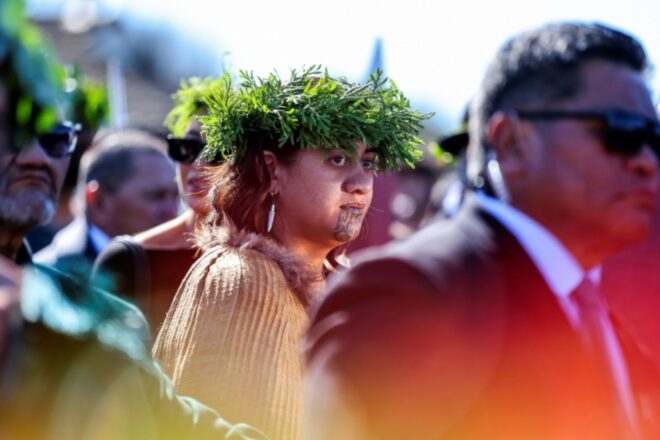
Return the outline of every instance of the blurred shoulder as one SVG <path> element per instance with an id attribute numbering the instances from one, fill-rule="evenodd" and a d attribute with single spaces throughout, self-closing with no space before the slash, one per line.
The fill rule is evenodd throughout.
<path id="1" fill-rule="evenodd" d="M 150 339 L 150 332 L 145 318 L 138 308 L 118 297 L 96 287 L 86 280 L 59 271 L 51 267 L 36 264 L 25 268 L 22 284 L 21 304 L 24 318 L 29 322 L 40 323 L 56 332 L 80 338 L 92 338 L 104 345 L 128 354 L 131 358 L 143 360 L 148 358 L 147 344 Z"/>

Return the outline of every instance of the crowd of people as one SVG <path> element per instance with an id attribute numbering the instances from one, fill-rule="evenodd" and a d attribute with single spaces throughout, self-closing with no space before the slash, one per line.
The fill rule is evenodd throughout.
<path id="1" fill-rule="evenodd" d="M 466 129 L 442 144 L 457 159 L 449 172 L 438 172 L 423 163 L 419 132 L 430 115 L 414 110 L 401 90 L 379 72 L 360 85 L 315 66 L 259 77 L 249 73 L 183 80 L 165 122 L 169 137 L 136 129 L 108 132 L 78 116 L 65 85 L 66 74 L 23 13 L 21 0 L 0 2 L 0 269 L 0 437 L 10 439 L 205 439 L 340 440 L 423 439 L 656 439 L 660 437 L 660 348 L 656 321 L 659 220 L 656 215 L 660 121 L 646 80 L 650 61 L 641 43 L 627 33 L 596 23 L 554 22 L 512 37 L 495 55 L 465 116 Z M 381 173 L 401 173 L 391 243 L 353 253 L 350 246 L 378 212 L 369 211 Z M 64 203 L 80 198 L 83 209 L 58 208 L 58 198 L 72 159 L 78 183 Z"/>

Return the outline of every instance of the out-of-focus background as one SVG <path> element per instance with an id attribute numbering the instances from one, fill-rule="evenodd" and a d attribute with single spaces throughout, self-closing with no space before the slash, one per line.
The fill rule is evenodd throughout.
<path id="1" fill-rule="evenodd" d="M 569 19 L 601 22 L 624 30 L 638 37 L 646 46 L 652 60 L 660 60 L 660 26 L 657 21 L 660 4 L 655 0 L 559 0 L 541 2 L 512 0 L 485 1 L 399 0 L 336 0 L 329 2 L 290 0 L 253 0 L 231 1 L 195 0 L 27 0 L 28 14 L 41 27 L 63 63 L 79 65 L 85 74 L 107 85 L 110 101 L 110 129 L 137 128 L 164 134 L 163 119 L 171 107 L 170 95 L 176 90 L 182 78 L 252 70 L 260 76 L 276 69 L 285 77 L 289 69 L 318 64 L 326 66 L 332 75 L 342 75 L 353 81 L 363 81 L 378 68 L 395 81 L 419 111 L 436 112 L 420 135 L 426 143 L 424 161 L 413 171 L 379 177 L 375 182 L 374 198 L 360 239 L 350 244 L 353 250 L 405 237 L 440 212 L 447 212 L 446 194 L 455 194 L 456 156 L 450 158 L 432 144 L 459 129 L 465 108 L 495 51 L 513 34 L 551 21 Z M 651 83 L 657 91 L 660 77 L 651 73 Z"/>
<path id="2" fill-rule="evenodd" d="M 413 105 L 422 110 L 437 112 L 422 136 L 427 140 L 435 139 L 443 132 L 454 130 L 459 124 L 463 110 L 484 71 L 488 60 L 503 41 L 514 33 L 556 19 L 597 20 L 626 30 L 641 38 L 654 61 L 660 59 L 659 2 L 650 0 L 560 0 L 537 2 L 514 0 L 485 1 L 399 0 L 336 0 L 329 2 L 290 0 L 253 0 L 231 1 L 197 0 L 28 0 L 28 12 L 50 38 L 52 44 L 64 62 L 81 64 L 86 74 L 108 83 L 110 90 L 113 127 L 140 126 L 159 129 L 170 105 L 169 96 L 183 77 L 249 69 L 262 74 L 275 68 L 284 73 L 291 67 L 321 63 L 333 73 L 347 76 L 350 80 L 362 80 L 378 66 L 411 98 Z M 657 91 L 660 79 L 655 75 L 652 80 Z"/>

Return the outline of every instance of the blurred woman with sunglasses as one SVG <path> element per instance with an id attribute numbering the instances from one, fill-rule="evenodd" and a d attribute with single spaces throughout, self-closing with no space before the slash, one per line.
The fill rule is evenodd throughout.
<path id="1" fill-rule="evenodd" d="M 229 82 L 208 95 L 208 115 L 201 118 L 208 144 L 203 154 L 210 159 L 226 159 L 225 163 L 211 172 L 211 222 L 199 234 L 200 245 L 205 251 L 185 277 L 156 340 L 153 351 L 180 391 L 204 400 L 228 418 L 252 423 L 274 440 L 296 440 L 300 438 L 303 394 L 303 359 L 301 343 L 308 324 L 307 308 L 322 290 L 327 273 L 338 263 L 343 245 L 357 237 L 371 200 L 374 175 L 377 167 L 389 171 L 414 162 L 419 157 L 417 133 L 425 116 L 411 110 L 404 95 L 378 73 L 364 86 L 333 78 L 316 67 L 292 72 L 289 80 L 283 81 L 275 73 L 261 79 L 244 72 L 238 89 Z"/>
<path id="2" fill-rule="evenodd" d="M 209 210 L 206 200 L 207 190 L 203 175 L 210 163 L 198 158 L 205 144 L 200 132 L 201 125 L 195 118 L 205 112 L 204 96 L 213 88 L 220 84 L 221 79 L 205 78 L 207 79 L 191 78 L 173 95 L 174 107 L 167 116 L 165 124 L 172 134 L 168 138 L 169 155 L 176 163 L 178 190 L 188 208 L 176 218 L 132 237 L 127 235 L 115 239 L 96 260 L 93 275 L 94 280 L 113 292 L 133 300 L 145 312 L 154 335 L 164 319 L 176 291 L 184 276 L 199 254 L 192 237 L 196 225 L 200 223 Z"/>

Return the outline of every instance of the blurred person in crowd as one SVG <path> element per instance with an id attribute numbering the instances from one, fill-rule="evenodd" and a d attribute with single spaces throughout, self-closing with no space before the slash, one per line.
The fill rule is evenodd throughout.
<path id="1" fill-rule="evenodd" d="M 206 196 L 208 191 L 204 174 L 210 164 L 199 156 L 206 144 L 200 131 L 201 125 L 195 118 L 205 112 L 204 96 L 214 87 L 223 86 L 224 76 L 219 79 L 209 78 L 203 79 L 193 78 L 183 83 L 181 89 L 173 96 L 175 105 L 166 119 L 166 124 L 172 134 L 168 139 L 170 158 L 176 162 L 176 173 L 179 192 L 188 207 L 183 213 L 174 219 L 134 236 L 119 236 L 98 256 L 94 269 L 94 280 L 99 281 L 106 276 L 111 284 L 107 289 L 121 296 L 133 299 L 147 316 L 154 335 L 160 326 L 182 280 L 190 267 L 199 255 L 193 235 L 196 226 L 202 222 L 209 210 Z"/>
<path id="2" fill-rule="evenodd" d="M 28 231 L 52 217 L 70 157 L 75 147 L 76 130 L 60 111 L 62 84 L 59 65 L 44 52 L 40 33 L 24 19 L 22 2 L 15 0 L 5 0 L 0 6 L 0 235 L 0 429 L 3 438 L 24 440 L 100 438 L 127 439 L 264 438 L 259 432 L 245 425 L 231 425 L 218 417 L 216 413 L 193 400 L 175 395 L 171 383 L 151 357 L 143 341 L 146 323 L 137 309 L 116 298 L 52 268 L 34 263 L 23 240 Z M 27 109 L 18 105 L 25 102 L 32 103 Z"/>
<path id="3" fill-rule="evenodd" d="M 468 109 L 466 109 L 462 120 L 462 124 L 458 131 L 452 135 L 443 137 L 436 143 L 432 143 L 427 146 L 424 159 L 412 169 L 405 169 L 393 176 L 396 181 L 395 187 L 392 193 L 389 208 L 392 218 L 389 228 L 390 236 L 395 239 L 404 239 L 435 219 L 450 217 L 460 207 L 465 190 L 465 153 L 468 142 Z"/>
<path id="4" fill-rule="evenodd" d="M 389 171 L 419 159 L 417 132 L 426 116 L 410 110 L 403 94 L 379 75 L 362 86 L 332 76 L 315 66 L 295 72 L 285 82 L 276 73 L 260 79 L 243 72 L 241 86 L 234 89 L 229 82 L 209 95 L 208 115 L 200 117 L 208 143 L 204 154 L 207 159 L 224 158 L 227 162 L 211 172 L 209 197 L 213 211 L 208 227 L 200 231 L 200 245 L 205 251 L 186 275 L 156 340 L 154 352 L 180 391 L 205 400 L 230 420 L 245 420 L 275 439 L 300 439 L 303 395 L 303 362 L 301 343 L 308 324 L 307 308 L 323 288 L 326 274 L 339 264 L 344 244 L 356 237 L 371 201 L 373 177 L 377 168 Z"/>
<path id="5" fill-rule="evenodd" d="M 167 147 L 164 139 L 143 131 L 127 130 L 102 135 L 83 158 L 82 167 L 85 205 L 84 213 L 56 234 L 51 244 L 35 255 L 35 260 L 45 264 L 53 265 L 65 271 L 89 273 L 98 254 L 115 236 L 140 232 L 170 220 L 176 216 L 179 198 L 174 165 L 164 153 Z"/>
<path id="6" fill-rule="evenodd" d="M 397 184 L 390 203 L 390 209 L 393 219 L 389 226 L 389 233 L 393 239 L 403 239 L 415 232 L 427 222 L 431 216 L 430 208 L 430 201 L 431 191 L 440 173 L 439 169 L 434 164 L 429 161 L 417 164 L 414 169 L 403 170 L 396 175 Z"/>
<path id="7" fill-rule="evenodd" d="M 461 206 L 466 192 L 467 183 L 466 172 L 466 153 L 469 142 L 469 104 L 464 111 L 461 125 L 456 132 L 448 136 L 444 136 L 439 139 L 436 147 L 433 151 L 444 172 L 436 182 L 431 190 L 429 209 L 436 218 L 449 218 L 456 214 Z"/>
<path id="8" fill-rule="evenodd" d="M 658 438 L 658 376 L 635 342 L 620 337 L 598 289 L 599 266 L 609 256 L 644 239 L 651 226 L 657 191 L 660 128 L 644 75 L 648 62 L 641 44 L 627 34 L 599 24 L 565 22 L 549 24 L 514 37 L 500 49 L 485 76 L 472 106 L 467 176 L 472 187 L 458 212 L 449 220 L 436 222 L 410 239 L 366 254 L 343 276 L 337 277 L 313 317 L 308 341 L 309 367 L 309 439 L 574 439 L 578 438 L 621 439 Z"/>
<path id="9" fill-rule="evenodd" d="M 64 95 L 73 120 L 80 125 L 75 151 L 71 154 L 69 167 L 65 176 L 57 207 L 52 219 L 48 224 L 38 226 L 30 231 L 27 237 L 32 252 L 37 252 L 51 243 L 55 234 L 64 227 L 73 221 L 81 210 L 76 193 L 80 172 L 80 164 L 82 156 L 89 148 L 98 129 L 107 122 L 109 113 L 109 103 L 106 89 L 90 78 L 83 76 L 78 68 L 74 68 L 72 75 L 66 80 L 74 87 Z"/>

